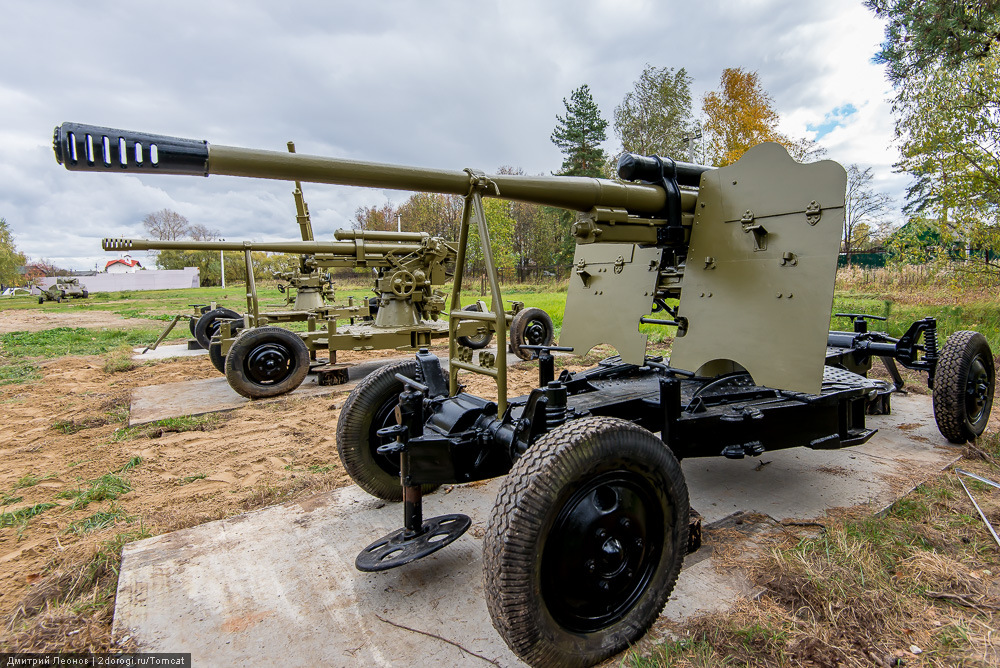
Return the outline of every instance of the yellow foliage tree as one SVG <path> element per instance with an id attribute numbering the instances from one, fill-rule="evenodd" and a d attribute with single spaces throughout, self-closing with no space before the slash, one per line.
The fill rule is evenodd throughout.
<path id="1" fill-rule="evenodd" d="M 793 157 L 801 162 L 807 161 L 818 153 L 814 142 L 808 139 L 794 140 L 777 131 L 779 116 L 773 105 L 773 100 L 761 86 L 757 73 L 738 68 L 726 68 L 722 73 L 719 90 L 707 93 L 703 98 L 704 130 L 707 141 L 707 153 L 714 166 L 724 166 L 734 163 L 751 147 L 767 141 L 777 142 L 785 147 Z"/>

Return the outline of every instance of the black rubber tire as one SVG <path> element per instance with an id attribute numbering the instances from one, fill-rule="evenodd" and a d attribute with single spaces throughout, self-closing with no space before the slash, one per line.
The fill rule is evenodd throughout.
<path id="1" fill-rule="evenodd" d="M 44 296 L 39 296 L 38 301 L 39 305 L 45 304 L 44 303 L 45 299 Z"/>
<path id="2" fill-rule="evenodd" d="M 56 297 L 55 300 L 57 303 L 61 303 L 62 301 L 62 295 L 60 295 Z"/>
<path id="3" fill-rule="evenodd" d="M 192 338 L 196 337 L 195 336 L 195 327 L 199 318 L 210 310 L 210 306 L 206 305 L 199 308 L 200 314 L 197 318 L 193 317 L 188 320 L 190 333 Z"/>
<path id="4" fill-rule="evenodd" d="M 81 298 L 88 298 L 89 296 L 89 292 L 86 290 L 82 290 L 81 293 Z"/>
<path id="5" fill-rule="evenodd" d="M 618 653 L 638 640 L 658 617 L 674 586 L 688 546 L 689 516 L 688 492 L 680 466 L 668 448 L 649 432 L 625 420 L 613 418 L 585 418 L 569 422 L 540 438 L 515 465 L 501 486 L 484 539 L 484 582 L 488 608 L 495 628 L 517 656 L 532 666 L 590 666 Z"/>
<path id="6" fill-rule="evenodd" d="M 278 327 L 266 326 L 246 330 L 235 339 L 226 358 L 225 373 L 230 386 L 239 394 L 252 399 L 278 396 L 292 391 L 300 385 L 308 373 L 310 366 L 309 350 L 301 337 L 291 331 Z"/>
<path id="7" fill-rule="evenodd" d="M 983 433 L 988 423 L 995 391 L 995 367 L 993 355 L 985 338 L 976 331 L 961 330 L 950 335 L 937 363 L 934 380 L 933 397 L 934 414 L 940 432 L 952 443 L 960 444 L 974 440 Z"/>
<path id="8" fill-rule="evenodd" d="M 397 424 L 393 413 L 404 384 L 394 377 L 398 373 L 413 379 L 417 377 L 417 362 L 413 360 L 396 363 L 381 367 L 361 380 L 348 397 L 340 413 L 337 426 L 337 449 L 343 466 L 354 482 L 366 492 L 378 498 L 390 501 L 402 501 L 402 487 L 400 482 L 398 455 L 390 456 L 379 455 L 375 450 L 383 442 L 375 435 L 378 429 Z M 438 485 L 422 485 L 423 494 L 432 492 Z"/>
<path id="9" fill-rule="evenodd" d="M 552 345 L 554 338 L 554 326 L 551 318 L 543 309 L 531 307 L 519 311 L 512 320 L 509 334 L 512 350 L 516 356 L 523 360 L 530 360 L 534 355 L 536 351 L 520 349 L 520 345 Z"/>
<path id="10" fill-rule="evenodd" d="M 194 334 L 195 338 L 202 347 L 207 350 L 211 341 L 212 337 L 218 335 L 221 326 L 220 319 L 226 318 L 235 319 L 242 318 L 242 316 L 234 311 L 226 308 L 218 308 L 207 312 L 200 317 L 194 327 Z"/>
<path id="11" fill-rule="evenodd" d="M 208 355 L 212 364 L 218 371 L 224 375 L 226 374 L 226 356 L 223 355 L 221 351 L 221 342 L 213 340 L 210 343 L 208 350 Z"/>
<path id="12" fill-rule="evenodd" d="M 456 340 L 461 345 L 476 350 L 482 349 L 488 346 L 492 341 L 494 335 L 492 331 L 487 330 L 485 334 L 474 336 L 459 336 Z M 462 309 L 465 311 L 479 312 L 481 310 L 477 302 L 466 306 Z"/>

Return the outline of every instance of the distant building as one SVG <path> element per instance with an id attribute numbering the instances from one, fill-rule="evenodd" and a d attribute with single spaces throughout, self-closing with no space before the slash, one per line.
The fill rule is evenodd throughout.
<path id="1" fill-rule="evenodd" d="M 126 255 L 121 258 L 113 260 L 107 262 L 105 269 L 105 273 L 119 274 L 130 273 L 134 273 L 142 268 L 140 262 Z"/>

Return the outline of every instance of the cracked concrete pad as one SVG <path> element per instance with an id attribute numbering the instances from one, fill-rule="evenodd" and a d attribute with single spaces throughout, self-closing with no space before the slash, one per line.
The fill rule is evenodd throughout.
<path id="1" fill-rule="evenodd" d="M 132 636 L 145 652 L 191 652 L 197 665 L 244 665 L 248 664 L 418 666 L 521 665 L 492 628 L 482 590 L 481 542 L 499 484 L 499 480 L 438 491 L 424 499 L 425 518 L 458 511 L 472 516 L 472 529 L 453 544 L 418 562 L 384 573 L 362 573 L 353 568 L 357 552 L 402 524 L 402 505 L 377 501 L 354 486 L 129 544 L 124 549 L 114 621 L 115 637 Z M 738 510 L 765 513 L 777 519 L 811 519 L 830 508 L 870 502 L 880 509 L 955 460 L 961 451 L 936 433 L 929 396 L 894 397 L 895 415 L 869 419 L 880 431 L 867 445 L 836 451 L 791 450 L 764 454 L 760 459 L 735 460 L 693 459 L 683 462 L 693 504 L 710 524 Z M 704 610 L 714 610 L 743 591 L 740 581 L 718 577 L 708 559 L 699 560 L 696 553 L 685 568 L 663 617 L 678 620 Z"/>

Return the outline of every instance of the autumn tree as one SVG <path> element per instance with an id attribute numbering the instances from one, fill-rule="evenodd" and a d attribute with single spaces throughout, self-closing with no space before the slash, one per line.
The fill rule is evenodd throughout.
<path id="1" fill-rule="evenodd" d="M 870 166 L 862 170 L 857 164 L 851 164 L 847 170 L 848 176 L 843 237 L 843 248 L 848 266 L 850 266 L 852 254 L 872 240 L 873 236 L 885 228 L 885 218 L 890 210 L 892 199 L 889 195 L 876 191 L 873 184 L 873 171 Z"/>
<path id="2" fill-rule="evenodd" d="M 792 139 L 778 131 L 779 117 L 771 97 L 762 87 L 757 73 L 737 68 L 727 68 L 722 73 L 719 90 L 707 93 L 703 98 L 704 130 L 706 134 L 708 159 L 716 166 L 730 165 L 737 160 L 751 147 L 764 142 L 776 142 L 785 147 L 793 158 L 801 162 L 812 161 L 824 152 L 816 143 L 808 139 Z"/>
<path id="3" fill-rule="evenodd" d="M 24 280 L 21 270 L 26 265 L 27 261 L 23 253 L 17 251 L 11 230 L 5 218 L 0 217 L 0 286 L 22 285 Z"/>
<path id="4" fill-rule="evenodd" d="M 423 232 L 449 240 L 457 240 L 464 203 L 462 196 L 422 192 L 412 195 L 394 211 L 401 218 L 403 230 Z"/>
<path id="5" fill-rule="evenodd" d="M 382 206 L 359 207 L 355 212 L 355 227 L 360 230 L 365 231 L 395 231 L 397 228 L 397 213 L 391 202 L 387 201 Z"/>
<path id="6" fill-rule="evenodd" d="M 647 64 L 639 78 L 614 112 L 614 128 L 624 151 L 646 155 L 657 155 L 687 160 L 688 148 L 685 139 L 692 130 L 693 120 L 690 88 L 692 80 L 685 69 L 659 68 Z"/>
<path id="7" fill-rule="evenodd" d="M 601 145 L 607 139 L 606 130 L 608 122 L 602 117 L 587 85 L 583 84 L 572 92 L 569 102 L 563 97 L 563 102 L 566 112 L 564 116 L 557 115 L 557 125 L 550 136 L 551 140 L 565 155 L 559 175 L 603 177 L 607 158 Z"/>

